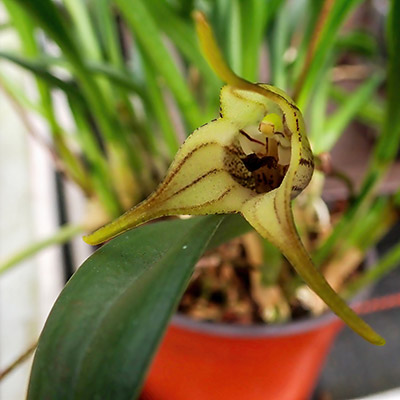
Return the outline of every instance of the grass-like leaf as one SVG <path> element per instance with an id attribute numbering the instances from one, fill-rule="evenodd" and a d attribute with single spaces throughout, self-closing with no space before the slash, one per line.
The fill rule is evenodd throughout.
<path id="1" fill-rule="evenodd" d="M 400 2 L 392 0 L 387 22 L 387 38 L 389 54 L 388 67 L 388 75 L 386 84 L 387 90 L 386 115 L 383 123 L 382 132 L 375 147 L 370 165 L 359 194 L 353 203 L 348 209 L 336 226 L 334 230 L 315 255 L 314 259 L 317 264 L 321 264 L 326 259 L 338 242 L 348 234 L 360 218 L 363 218 L 363 213 L 368 213 L 370 206 L 379 183 L 384 176 L 388 168 L 396 155 L 400 140 L 400 113 L 398 112 L 400 104 L 400 83 L 398 77 L 398 72 L 400 68 L 400 54 L 398 50 L 400 43 L 400 25 L 398 21 L 400 17 Z"/>
<path id="2" fill-rule="evenodd" d="M 319 81 L 321 67 L 326 61 L 334 47 L 336 38 L 340 27 L 342 26 L 344 20 L 360 1 L 361 0 L 336 0 L 327 14 L 324 24 L 320 32 L 315 32 L 313 33 L 319 35 L 311 62 L 307 69 L 302 81 L 301 89 L 298 94 L 297 99 L 297 103 L 300 109 L 305 109 L 310 99 L 313 90 Z"/>
<path id="3" fill-rule="evenodd" d="M 137 39 L 140 43 L 150 60 L 155 70 L 164 78 L 167 85 L 175 97 L 189 126 L 190 129 L 194 129 L 204 122 L 199 109 L 195 100 L 180 72 L 163 42 L 159 31 L 146 6 L 143 1 L 117 0 L 116 3 L 120 9 L 123 16 Z"/>
<path id="4" fill-rule="evenodd" d="M 325 121 L 325 125 L 323 129 L 323 134 L 316 136 L 317 140 L 313 142 L 314 150 L 317 154 L 330 151 L 342 134 L 343 134 L 346 127 L 355 117 L 359 111 L 373 96 L 379 84 L 382 82 L 383 78 L 382 74 L 378 72 L 361 84 L 359 88 L 347 97 L 336 112 Z"/>

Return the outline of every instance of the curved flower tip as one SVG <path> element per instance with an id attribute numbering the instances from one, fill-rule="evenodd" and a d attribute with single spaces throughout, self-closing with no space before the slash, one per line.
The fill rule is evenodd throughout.
<path id="1" fill-rule="evenodd" d="M 264 84 L 252 84 L 235 75 L 224 62 L 207 22 L 201 14 L 197 14 L 196 21 L 200 39 L 214 68 L 228 84 L 222 88 L 220 98 L 220 117 L 194 131 L 180 148 L 162 183 L 149 198 L 116 220 L 83 239 L 90 244 L 98 244 L 140 224 L 161 216 L 185 214 L 200 215 L 222 213 L 241 213 L 260 234 L 278 247 L 304 280 L 328 305 L 345 322 L 359 334 L 374 344 L 383 344 L 384 340 L 356 315 L 334 291 L 314 266 L 299 238 L 293 221 L 291 202 L 308 184 L 312 176 L 314 166 L 313 157 L 306 134 L 302 114 L 292 100 L 278 88 Z"/>

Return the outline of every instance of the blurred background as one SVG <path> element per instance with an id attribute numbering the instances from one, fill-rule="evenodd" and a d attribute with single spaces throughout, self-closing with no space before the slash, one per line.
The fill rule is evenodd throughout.
<path id="1" fill-rule="evenodd" d="M 379 243 L 375 274 L 362 274 L 354 288 L 376 282 L 371 297 L 397 293 L 400 286 L 400 255 L 398 215 L 400 171 L 398 152 L 400 136 L 399 97 L 400 39 L 395 24 L 400 14 L 394 3 L 386 0 L 84 0 L 0 0 L 0 349 L 0 399 L 24 399 L 26 392 L 32 352 L 49 311 L 61 289 L 92 249 L 81 240 L 82 235 L 111 220 L 149 195 L 161 180 L 181 143 L 196 128 L 218 116 L 220 82 L 202 56 L 196 37 L 192 16 L 193 10 L 202 10 L 208 16 L 227 60 L 236 73 L 253 82 L 266 82 L 284 89 L 294 98 L 305 116 L 309 136 L 316 158 L 317 180 L 303 199 L 296 202 L 300 230 L 306 238 L 312 238 L 316 229 L 323 239 L 307 243 L 320 265 L 340 249 L 357 250 L 356 264 Z M 340 334 L 327 360 L 314 394 L 315 399 L 353 399 L 374 394 L 376 399 L 400 399 L 400 390 L 383 394 L 400 386 L 400 313 L 394 304 L 387 310 L 372 314 L 366 318 L 389 341 L 385 348 L 374 348 L 346 330 Z M 19 358 L 27 360 L 11 367 Z"/>

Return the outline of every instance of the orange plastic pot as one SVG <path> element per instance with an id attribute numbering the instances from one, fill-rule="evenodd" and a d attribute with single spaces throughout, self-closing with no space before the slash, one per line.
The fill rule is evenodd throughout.
<path id="1" fill-rule="evenodd" d="M 185 317 L 177 316 L 173 320 L 152 365 L 144 388 L 143 399 L 150 400 L 262 400 L 269 399 L 286 400 L 307 399 L 313 389 L 324 360 L 341 325 L 340 321 L 331 313 L 321 317 L 283 325 L 246 327 L 198 322 L 193 321 Z"/>

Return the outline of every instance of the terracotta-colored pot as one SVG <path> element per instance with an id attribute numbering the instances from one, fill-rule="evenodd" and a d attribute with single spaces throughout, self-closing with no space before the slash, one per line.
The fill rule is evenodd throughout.
<path id="1" fill-rule="evenodd" d="M 228 324 L 199 322 L 182 315 L 177 315 L 173 318 L 151 367 L 142 394 L 141 400 L 305 400 L 310 396 L 320 372 L 323 363 L 338 332 L 344 324 L 333 313 L 329 312 L 319 317 L 301 320 L 279 325 L 260 325 L 244 326 Z M 362 311 L 358 306 L 364 304 L 372 288 L 368 287 L 363 290 L 353 299 L 352 304 L 358 311 Z M 367 253 L 365 262 L 367 268 L 375 264 L 378 255 L 374 250 Z"/>
<path id="2" fill-rule="evenodd" d="M 310 395 L 328 351 L 341 325 L 340 321 L 332 313 L 316 318 L 282 325 L 245 327 L 232 325 L 197 322 L 182 316 L 174 317 L 152 366 L 143 391 L 143 399 L 153 400 L 305 400 Z"/>

